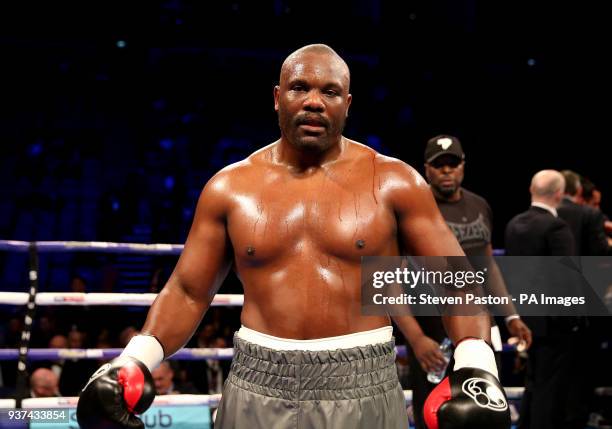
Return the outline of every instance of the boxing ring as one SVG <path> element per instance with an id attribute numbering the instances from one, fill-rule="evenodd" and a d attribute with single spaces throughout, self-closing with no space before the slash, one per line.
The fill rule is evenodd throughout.
<path id="1" fill-rule="evenodd" d="M 17 393 L 24 393 L 27 385 L 27 362 L 41 360 L 84 359 L 111 359 L 119 355 L 122 350 L 117 348 L 101 349 L 74 349 L 30 348 L 31 330 L 37 306 L 150 306 L 158 294 L 148 293 L 105 293 L 39 292 L 39 252 L 97 252 L 165 255 L 180 255 L 183 245 L 98 242 L 50 241 L 28 242 L 22 241 L 0 240 L 0 251 L 27 252 L 29 256 L 28 272 L 29 292 L 0 292 L 0 305 L 27 306 L 20 343 L 18 349 L 0 349 L 0 360 L 17 360 Z M 0 399 L 0 429 L 6 427 L 53 428 L 77 428 L 76 411 L 77 397 L 51 397 L 53 398 Z M 212 427 L 211 410 L 216 408 L 221 398 L 221 394 L 205 395 L 184 395 L 157 395 L 152 407 L 142 415 L 146 428 L 176 427 L 200 429 Z M 45 423 L 12 421 L 7 417 L 9 410 L 35 410 L 39 409 L 50 410 L 56 409 L 66 410 L 66 421 Z M 169 358 L 173 360 L 230 360 L 233 356 L 233 348 L 183 348 Z M 211 306 L 239 307 L 243 305 L 244 298 L 242 294 L 216 294 Z M 510 402 L 521 400 L 524 388 L 520 387 L 504 387 Z M 396 346 L 398 357 L 406 357 L 406 346 Z M 405 389 L 404 394 L 408 408 L 412 399 L 412 392 Z M 512 346 L 504 345 L 504 351 L 514 350 Z"/>

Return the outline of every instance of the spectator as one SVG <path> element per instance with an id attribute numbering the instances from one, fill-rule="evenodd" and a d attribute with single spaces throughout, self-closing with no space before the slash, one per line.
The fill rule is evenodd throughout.
<path id="1" fill-rule="evenodd" d="M 48 347 L 55 349 L 63 349 L 68 348 L 68 338 L 63 335 L 54 335 L 49 342 Z M 63 358 L 58 360 L 52 361 L 47 362 L 45 366 L 51 369 L 56 375 L 60 379 L 63 368 L 64 362 Z"/>
<path id="2" fill-rule="evenodd" d="M 570 170 L 565 170 L 561 172 L 564 177 L 566 184 L 564 197 L 558 209 L 558 214 L 560 218 L 566 221 L 572 232 L 575 242 L 575 247 L 578 255 L 592 256 L 597 255 L 604 255 L 608 253 L 609 249 L 604 227 L 604 217 L 600 210 L 594 208 L 589 206 L 583 205 L 581 178 L 578 174 Z"/>
<path id="3" fill-rule="evenodd" d="M 85 385 L 89 379 L 89 377 L 97 367 L 95 361 L 78 359 L 67 359 L 64 363 L 59 382 L 60 391 L 63 396 L 78 396 L 80 391 Z M 77 329 L 72 329 L 68 335 L 68 348 L 74 348 L 78 349 L 83 348 L 85 334 Z"/>
<path id="4" fill-rule="evenodd" d="M 83 277 L 76 275 L 72 277 L 70 284 L 70 291 L 76 293 L 85 293 L 87 288 L 87 283 Z"/>
<path id="5" fill-rule="evenodd" d="M 198 393 L 190 383 L 181 384 L 177 384 L 175 376 L 178 369 L 178 365 L 171 361 L 165 360 L 156 368 L 152 372 L 152 373 L 157 395 L 180 394 L 191 394 Z"/>
<path id="6" fill-rule="evenodd" d="M 157 368 L 152 371 L 152 375 L 154 382 L 157 395 L 178 394 L 179 392 L 175 390 L 174 381 L 174 371 L 169 361 L 165 360 Z"/>
<path id="7" fill-rule="evenodd" d="M 129 326 L 124 329 L 123 329 L 119 335 L 119 339 L 120 347 L 125 347 L 134 336 L 139 334 L 139 330 L 138 330 L 133 326 Z"/>
<path id="8" fill-rule="evenodd" d="M 600 206 L 602 197 L 601 192 L 590 180 L 583 178 L 582 187 L 583 185 L 583 190 L 582 194 L 584 203 L 598 210 L 601 210 Z M 606 214 L 603 214 L 604 218 L 604 227 L 606 234 L 608 237 L 608 246 L 612 246 L 612 222 Z"/>
<path id="9" fill-rule="evenodd" d="M 229 373 L 231 362 L 226 360 L 209 359 L 205 361 L 206 365 L 206 369 L 205 374 L 207 382 L 208 388 L 207 390 L 208 394 L 214 394 L 221 393 L 223 389 L 223 384 Z M 216 348 L 227 348 L 228 346 L 225 339 L 221 337 L 217 337 L 211 342 L 211 347 Z"/>
<path id="10" fill-rule="evenodd" d="M 30 398 L 56 397 L 59 396 L 58 377 L 54 372 L 47 368 L 39 368 L 33 372 L 30 378 Z"/>

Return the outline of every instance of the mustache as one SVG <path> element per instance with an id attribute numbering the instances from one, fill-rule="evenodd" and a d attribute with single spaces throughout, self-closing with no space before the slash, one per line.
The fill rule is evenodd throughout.
<path id="1" fill-rule="evenodd" d="M 320 115 L 309 113 L 297 115 L 294 121 L 296 125 L 310 124 L 314 123 L 328 128 L 330 124 L 328 120 L 324 117 Z"/>

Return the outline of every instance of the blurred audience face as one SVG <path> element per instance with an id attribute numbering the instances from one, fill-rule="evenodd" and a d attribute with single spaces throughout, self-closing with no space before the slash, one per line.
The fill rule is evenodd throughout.
<path id="1" fill-rule="evenodd" d="M 139 332 L 135 327 L 131 326 L 130 326 L 121 331 L 121 332 L 119 336 L 120 346 L 122 347 L 126 347 L 130 340 L 135 336 L 139 334 Z"/>
<path id="2" fill-rule="evenodd" d="M 211 344 L 211 347 L 216 348 L 227 348 L 227 344 L 226 340 L 222 337 L 218 337 L 214 339 Z"/>
<path id="3" fill-rule="evenodd" d="M 200 332 L 198 336 L 198 342 L 200 346 L 204 346 L 208 347 L 213 338 L 214 334 L 215 336 L 216 331 L 215 327 L 211 324 L 206 324 Z"/>
<path id="4" fill-rule="evenodd" d="M 173 384 L 174 371 L 171 368 L 169 362 L 163 361 L 157 368 L 153 370 L 152 375 L 154 380 L 156 391 L 158 395 L 164 395 L 169 393 L 172 388 Z"/>
<path id="5" fill-rule="evenodd" d="M 23 320 L 19 318 L 14 317 L 10 319 L 9 324 L 9 331 L 13 333 L 21 333 L 22 330 L 23 332 Z"/>
<path id="6" fill-rule="evenodd" d="M 68 339 L 63 335 L 55 335 L 50 339 L 49 344 L 49 348 L 68 348 Z"/>
<path id="7" fill-rule="evenodd" d="M 54 324 L 53 320 L 51 320 L 49 316 L 41 316 L 38 320 L 38 325 L 41 332 L 45 333 L 49 333 L 53 331 L 54 329 Z"/>
<path id="8" fill-rule="evenodd" d="M 32 397 L 52 397 L 59 396 L 58 379 L 57 374 L 46 368 L 39 368 L 31 375 L 30 382 Z"/>
<path id="9" fill-rule="evenodd" d="M 425 164 L 425 174 L 429 183 L 436 196 L 447 199 L 453 197 L 458 192 L 464 177 L 464 161 L 453 155 L 441 155 L 430 162 Z"/>
<path id="10" fill-rule="evenodd" d="M 601 197 L 601 193 L 598 189 L 594 189 L 592 193 L 592 197 L 588 199 L 584 199 L 586 204 L 595 208 L 600 209 Z"/>
<path id="11" fill-rule="evenodd" d="M 68 335 L 68 348 L 83 348 L 83 333 L 77 330 L 72 330 Z"/>
<path id="12" fill-rule="evenodd" d="M 84 280 L 82 278 L 78 277 L 74 277 L 71 281 L 70 286 L 71 292 L 85 293 L 86 289 L 86 284 Z"/>

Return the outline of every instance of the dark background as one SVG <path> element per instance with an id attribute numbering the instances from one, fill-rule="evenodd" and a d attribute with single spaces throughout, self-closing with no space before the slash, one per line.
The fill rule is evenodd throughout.
<path id="1" fill-rule="evenodd" d="M 460 0 L 379 1 L 206 1 L 186 0 L 122 2 L 124 1 L 12 2 L 0 5 L 0 154 L 0 238 L 24 240 L 100 240 L 180 243 L 186 237 L 199 191 L 216 170 L 275 140 L 279 134 L 271 95 L 283 58 L 304 43 L 328 43 L 346 59 L 352 71 L 353 103 L 345 135 L 403 160 L 421 170 L 425 140 L 439 133 L 454 134 L 462 140 L 467 157 L 465 186 L 489 200 L 494 214 L 494 247 L 502 247 L 505 222 L 528 206 L 530 177 L 540 168 L 572 169 L 592 179 L 603 192 L 602 211 L 611 213 L 607 120 L 610 49 L 606 41 L 606 13 L 584 2 Z M 150 277 L 150 267 L 166 266 L 155 259 L 109 261 L 107 257 L 55 255 L 42 262 L 43 283 L 50 289 L 64 287 L 76 272 L 100 289 L 122 272 L 107 273 L 100 266 L 122 262 Z M 1 254 L 2 288 L 23 287 L 26 256 Z M 124 282 L 123 290 L 145 290 L 149 278 L 137 283 Z"/>

